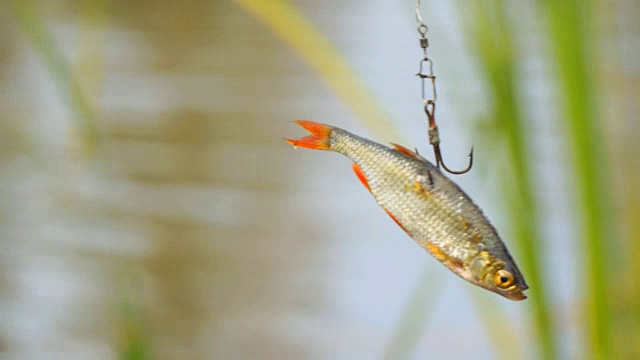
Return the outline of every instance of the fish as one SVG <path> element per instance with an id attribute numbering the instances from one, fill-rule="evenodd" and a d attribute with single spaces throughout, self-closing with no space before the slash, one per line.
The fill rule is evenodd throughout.
<path id="1" fill-rule="evenodd" d="M 307 120 L 297 120 L 296 123 L 308 131 L 311 135 L 298 139 L 284 139 L 295 147 L 338 152 L 352 160 L 352 167 L 358 179 L 373 196 L 378 204 L 405 233 L 446 267 L 464 280 L 514 301 L 527 299 L 524 293 L 529 287 L 497 231 L 480 209 L 461 188 L 417 152 L 396 144 L 389 147 L 356 135 L 340 128 Z"/>

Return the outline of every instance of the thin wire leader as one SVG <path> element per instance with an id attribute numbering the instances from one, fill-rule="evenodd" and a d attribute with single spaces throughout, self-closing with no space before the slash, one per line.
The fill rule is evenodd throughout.
<path id="1" fill-rule="evenodd" d="M 428 29 L 424 23 L 420 12 L 421 2 L 422 1 L 418 0 L 416 2 L 416 10 L 415 8 L 416 15 L 416 19 L 420 25 L 423 25 Z"/>
<path id="2" fill-rule="evenodd" d="M 421 0 L 416 0 L 416 7 L 415 12 L 418 25 L 417 30 L 420 35 L 420 45 L 423 50 L 423 57 L 420 61 L 419 66 L 419 71 L 417 75 L 421 78 L 421 87 L 422 99 L 425 106 L 429 104 L 434 104 L 437 98 L 437 94 L 435 82 L 436 78 L 434 72 L 434 66 L 432 61 L 428 56 L 427 49 L 429 45 L 428 39 L 426 35 L 429 29 L 423 20 L 420 9 L 421 5 Z M 426 85 L 425 83 L 426 79 L 430 79 L 432 86 L 432 97 L 427 99 L 426 92 Z M 428 69 L 428 73 L 424 73 L 425 65 Z"/>

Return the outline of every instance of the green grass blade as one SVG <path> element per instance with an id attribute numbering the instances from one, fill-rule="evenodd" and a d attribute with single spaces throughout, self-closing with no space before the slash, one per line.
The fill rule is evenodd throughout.
<path id="1" fill-rule="evenodd" d="M 142 297 L 136 289 L 141 289 L 139 275 L 125 275 L 125 281 L 117 287 L 120 293 L 120 302 L 117 308 L 116 313 L 118 337 L 118 348 L 119 358 L 123 360 L 142 360 L 151 358 L 150 353 L 151 344 L 150 337 L 150 331 L 144 305 L 142 302 Z"/>
<path id="2" fill-rule="evenodd" d="M 517 244 L 520 250 L 518 259 L 530 288 L 527 302 L 531 308 L 533 320 L 533 332 L 539 344 L 542 359 L 553 359 L 557 357 L 548 293 L 543 278 L 544 265 L 538 228 L 537 203 L 533 190 L 532 179 L 529 166 L 531 162 L 526 150 L 529 140 L 525 127 L 522 107 L 518 98 L 518 84 L 513 33 L 509 19 L 506 15 L 504 2 L 496 0 L 475 1 L 473 21 L 475 25 L 469 35 L 471 42 L 476 44 L 482 71 L 485 75 L 492 102 L 494 131 L 491 135 L 503 138 L 506 148 L 508 163 L 504 179 L 509 179 L 505 187 L 508 191 L 508 212 Z"/>
<path id="3" fill-rule="evenodd" d="M 572 156 L 581 222 L 581 234 L 584 241 L 584 273 L 587 290 L 585 322 L 587 333 L 586 343 L 589 349 L 585 355 L 594 359 L 611 358 L 609 332 L 611 324 L 607 302 L 607 249 L 605 245 L 605 232 L 613 228 L 608 225 L 606 210 L 609 196 L 604 176 L 607 172 L 604 154 L 604 146 L 598 122 L 593 87 L 595 83 L 589 61 L 593 58 L 593 50 L 588 47 L 589 16 L 593 13 L 594 6 L 592 1 L 565 0 L 561 1 L 541 0 L 548 19 L 550 39 L 561 93 L 565 104 L 564 117 L 570 140 L 569 144 Z"/>
<path id="4" fill-rule="evenodd" d="M 45 26 L 44 19 L 39 16 L 37 7 L 33 0 L 14 0 L 10 6 L 18 23 L 36 50 L 40 55 L 53 78 L 58 88 L 64 95 L 74 115 L 75 124 L 82 140 L 84 152 L 88 158 L 93 158 L 98 140 L 98 134 L 95 122 L 95 114 L 77 83 L 74 81 L 70 65 L 65 60 L 63 55 Z"/>
<path id="5" fill-rule="evenodd" d="M 321 34 L 299 11 L 287 1 L 277 0 L 266 1 L 260 0 L 233 0 L 240 6 L 262 21 L 308 65 L 328 86 L 345 105 L 371 130 L 377 135 L 393 141 L 398 141 L 402 138 L 388 113 L 379 105 L 380 103 L 364 84 L 346 60 L 326 37 Z"/>
<path id="6" fill-rule="evenodd" d="M 438 298 L 443 293 L 442 288 L 444 285 L 437 279 L 431 276 L 427 268 L 422 274 L 415 288 L 400 317 L 396 328 L 385 350 L 383 359 L 395 360 L 412 358 L 415 353 L 417 345 L 422 337 L 425 327 L 428 322 Z"/>

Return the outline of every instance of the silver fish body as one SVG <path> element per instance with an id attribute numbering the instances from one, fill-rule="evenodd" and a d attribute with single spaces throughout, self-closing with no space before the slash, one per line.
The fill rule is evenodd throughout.
<path id="1" fill-rule="evenodd" d="M 465 280 L 513 300 L 522 300 L 526 298 L 523 291 L 529 288 L 515 262 L 495 229 L 477 205 L 452 181 L 431 163 L 416 153 L 397 145 L 391 148 L 353 134 L 341 129 L 317 123 L 302 121 L 298 123 L 312 132 L 313 136 L 289 142 L 297 146 L 336 151 L 350 158 L 354 163 L 354 170 L 382 208 L 420 245 L 451 270 Z"/>

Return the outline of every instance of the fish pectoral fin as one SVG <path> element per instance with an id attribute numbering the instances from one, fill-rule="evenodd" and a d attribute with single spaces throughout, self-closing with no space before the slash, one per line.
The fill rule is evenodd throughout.
<path id="1" fill-rule="evenodd" d="M 371 190 L 365 175 L 363 171 L 357 163 L 352 163 L 352 167 L 356 175 L 361 182 L 370 193 L 371 191 Z"/>
<path id="2" fill-rule="evenodd" d="M 419 154 L 416 153 L 418 152 L 414 152 L 403 146 L 393 143 L 390 144 L 396 149 L 394 150 L 396 150 L 401 153 L 415 158 L 419 158 Z"/>
<path id="3" fill-rule="evenodd" d="M 459 274 L 465 269 L 465 265 L 461 260 L 451 256 L 447 255 L 441 248 L 436 245 L 432 243 L 427 243 L 423 247 L 433 256 L 439 261 L 444 264 L 453 271 Z"/>

